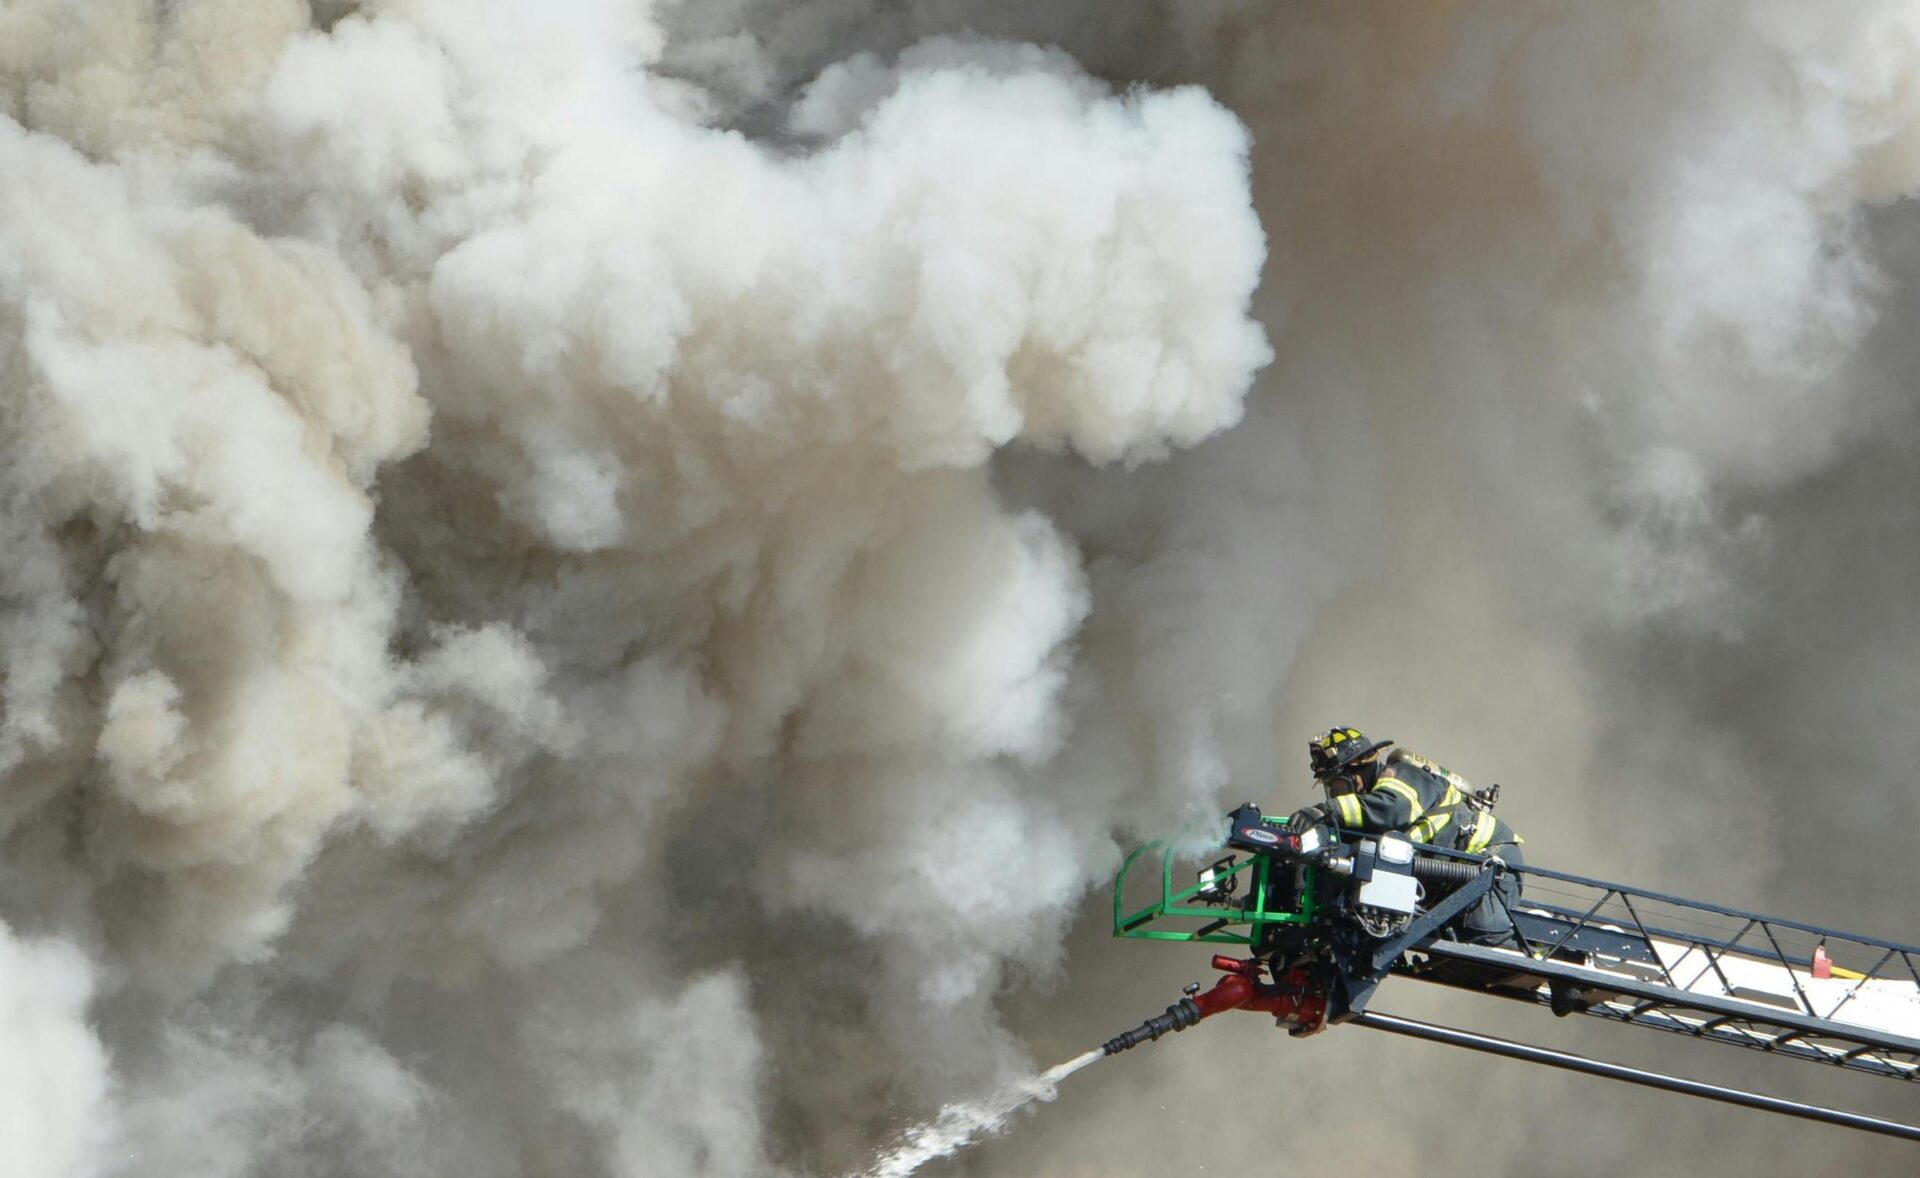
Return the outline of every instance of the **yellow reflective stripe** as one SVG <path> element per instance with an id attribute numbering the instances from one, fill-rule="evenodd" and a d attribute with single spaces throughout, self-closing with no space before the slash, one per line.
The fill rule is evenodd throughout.
<path id="1" fill-rule="evenodd" d="M 1496 821 L 1491 813 L 1483 811 L 1477 814 L 1474 828 L 1465 849 L 1469 853 L 1483 852 L 1493 839 L 1496 829 Z"/>
<path id="2" fill-rule="evenodd" d="M 1342 794 L 1335 797 L 1343 823 L 1350 826 L 1360 826 L 1363 822 L 1363 813 L 1359 799 L 1353 794 Z"/>
<path id="3" fill-rule="evenodd" d="M 1387 789 L 1405 798 L 1411 806 L 1409 820 L 1418 820 L 1426 811 L 1419 799 L 1417 792 L 1407 783 L 1393 778 L 1382 777 L 1376 782 L 1375 789 Z"/>
<path id="4" fill-rule="evenodd" d="M 1435 836 L 1450 824 L 1454 816 L 1452 812 L 1428 815 L 1408 832 L 1415 842 L 1433 843 Z"/>

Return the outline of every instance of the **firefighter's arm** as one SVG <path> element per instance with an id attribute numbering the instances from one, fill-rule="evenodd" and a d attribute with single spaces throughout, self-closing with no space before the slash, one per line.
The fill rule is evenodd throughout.
<path id="1" fill-rule="evenodd" d="M 1412 825 L 1425 810 L 1413 785 L 1394 776 L 1390 768 L 1382 771 L 1372 787 L 1363 793 L 1340 795 L 1331 799 L 1330 808 L 1342 828 L 1372 833 L 1405 829 Z"/>

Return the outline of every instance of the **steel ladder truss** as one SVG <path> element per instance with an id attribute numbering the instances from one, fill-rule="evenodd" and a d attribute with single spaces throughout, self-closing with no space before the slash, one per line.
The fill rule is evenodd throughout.
<path id="1" fill-rule="evenodd" d="M 1575 1013 L 1909 1082 L 1920 1082 L 1920 947 L 1757 914 L 1549 870 L 1501 866 L 1520 876 L 1520 896 L 1498 901 L 1512 927 L 1509 944 L 1492 946 L 1447 939 L 1445 933 L 1423 937 L 1393 964 L 1391 973 L 1538 1003 L 1562 1015 Z M 1469 856 L 1424 846 L 1427 853 L 1460 860 Z"/>
<path id="2" fill-rule="evenodd" d="M 1439 1027 L 1368 1009 L 1380 983 L 1399 976 L 1545 1006 L 1558 1015 L 1579 1014 L 1911 1083 L 1920 1082 L 1920 947 L 1417 843 L 1413 873 L 1430 885 L 1424 904 L 1395 933 L 1356 942 L 1340 919 L 1347 873 L 1333 873 L 1323 858 L 1286 850 L 1284 820 L 1266 819 L 1253 810 L 1258 847 L 1229 842 L 1248 856 L 1217 859 L 1192 886 L 1176 887 L 1171 844 L 1150 844 L 1130 854 L 1114 883 L 1114 934 L 1126 938 L 1238 945 L 1250 948 L 1276 980 L 1297 968 L 1322 972 L 1322 1025 L 1355 1025 L 1621 1081 L 1920 1142 L 1920 1127 L 1642 1070 L 1455 1028 Z M 1462 940 L 1462 916 L 1490 895 L 1505 914 L 1506 934 Z M 1143 906 L 1126 903 L 1127 882 L 1155 853 L 1154 896 Z M 1195 1009 L 1161 1030 L 1177 1030 L 1212 1012 Z M 1509 872 L 1518 879 L 1517 895 L 1499 882 Z"/>

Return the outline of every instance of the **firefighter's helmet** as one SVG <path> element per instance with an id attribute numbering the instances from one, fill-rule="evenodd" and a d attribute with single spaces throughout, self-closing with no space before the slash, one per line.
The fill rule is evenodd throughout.
<path id="1" fill-rule="evenodd" d="M 1333 727 L 1309 741 L 1310 765 L 1314 778 L 1323 780 L 1393 744 L 1391 740 L 1370 742 L 1359 729 L 1348 727 Z"/>

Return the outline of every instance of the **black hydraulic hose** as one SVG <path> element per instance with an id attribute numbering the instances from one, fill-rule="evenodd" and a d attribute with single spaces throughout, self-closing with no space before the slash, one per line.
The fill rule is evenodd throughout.
<path id="1" fill-rule="evenodd" d="M 1139 1027 L 1108 1040 L 1103 1046 L 1104 1055 L 1112 1055 L 1145 1042 L 1153 1041 L 1166 1034 L 1180 1031 L 1197 1024 L 1202 1018 L 1199 1008 L 1191 999 L 1183 999 L 1167 1008 L 1165 1013 L 1145 1020 Z"/>
<path id="2" fill-rule="evenodd" d="M 1920 1142 L 1920 1128 L 1851 1112 L 1807 1104 L 1658 1073 L 1385 1014 L 1366 1011 L 1348 1020 L 1351 1024 L 1583 1073 L 1727 1103 Z"/>
<path id="3" fill-rule="evenodd" d="M 1480 863 L 1453 861 L 1422 856 L 1415 859 L 1412 865 L 1412 874 L 1422 882 L 1451 888 L 1466 884 L 1476 877 L 1483 868 Z"/>

